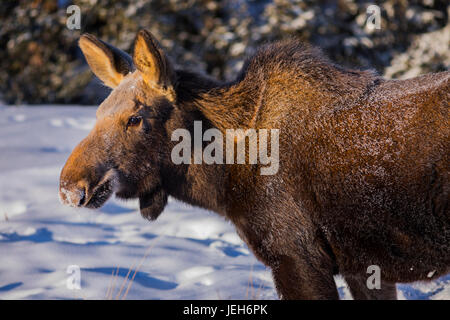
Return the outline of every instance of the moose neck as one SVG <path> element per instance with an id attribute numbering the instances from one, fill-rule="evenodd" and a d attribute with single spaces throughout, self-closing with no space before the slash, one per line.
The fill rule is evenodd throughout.
<path id="1" fill-rule="evenodd" d="M 258 61 L 249 63 L 235 82 L 227 83 L 220 83 L 197 74 L 183 71 L 177 71 L 178 81 L 175 88 L 177 99 L 177 106 L 170 132 L 179 128 L 187 129 L 194 138 L 194 121 L 202 121 L 202 137 L 204 131 L 213 128 L 218 129 L 225 136 L 227 129 L 242 129 L 257 128 L 260 124 L 265 105 L 277 106 L 278 92 L 282 95 L 286 91 L 286 87 L 291 86 L 294 93 L 289 104 L 295 103 L 297 108 L 304 108 L 306 112 L 316 108 L 327 108 L 338 102 L 346 105 L 355 101 L 364 94 L 373 83 L 376 78 L 369 72 L 355 72 L 345 70 L 322 61 L 318 60 L 317 64 L 311 66 L 295 65 L 285 69 L 266 72 L 260 68 Z M 226 164 L 208 164 L 204 163 L 175 165 L 169 160 L 164 175 L 169 178 L 166 187 L 169 194 L 187 203 L 205 208 L 222 214 L 226 213 L 226 199 L 233 196 L 228 193 L 232 189 L 229 181 L 230 173 Z M 293 77 L 290 68 L 296 68 L 297 76 Z M 274 81 L 269 78 L 274 74 L 278 77 Z M 309 97 L 321 97 L 313 100 Z"/>
<path id="2" fill-rule="evenodd" d="M 163 174 L 165 178 L 163 186 L 169 195 L 188 204 L 210 210 L 224 216 L 226 215 L 226 189 L 228 178 L 226 174 L 225 165 L 221 164 L 216 165 L 198 164 L 193 164 L 183 165 L 171 165 L 164 168 Z"/>
<path id="3" fill-rule="evenodd" d="M 178 83 L 176 87 L 177 106 L 168 129 L 170 133 L 179 128 L 187 129 L 191 133 L 192 141 L 195 135 L 193 127 L 195 121 L 200 121 L 202 125 L 202 137 L 204 131 L 213 128 L 218 129 L 224 134 L 226 129 L 249 128 L 254 120 L 255 109 L 258 104 L 258 99 L 261 93 L 258 87 L 248 88 L 237 83 L 221 83 L 198 74 L 184 71 L 177 71 Z M 166 178 L 165 187 L 168 193 L 179 200 L 214 211 L 225 216 L 226 210 L 227 188 L 229 175 L 226 164 L 207 164 L 203 162 L 199 164 L 186 164 L 176 165 L 169 160 L 165 167 L 163 174 Z M 171 142 L 171 148 L 178 143 Z"/>
<path id="4" fill-rule="evenodd" d="M 192 205 L 201 207 L 225 215 L 225 187 L 227 183 L 226 170 L 225 165 L 218 164 L 210 165 L 204 163 L 196 164 L 192 163 L 188 164 L 175 164 L 171 158 L 171 151 L 178 142 L 170 141 L 167 153 L 169 158 L 165 163 L 162 169 L 164 187 L 168 194 L 177 199 Z M 189 131 L 193 144 L 195 137 L 194 126 L 194 122 L 200 121 L 202 128 L 202 138 L 204 131 L 215 127 L 207 117 L 206 117 L 197 105 L 202 103 L 202 95 L 219 86 L 220 83 L 197 74 L 178 70 L 177 75 L 178 81 L 176 87 L 177 105 L 167 125 L 169 139 L 174 131 L 178 129 L 184 129 Z"/>

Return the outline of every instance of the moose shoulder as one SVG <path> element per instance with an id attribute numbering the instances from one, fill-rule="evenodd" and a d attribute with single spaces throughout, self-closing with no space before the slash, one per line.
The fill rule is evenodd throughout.
<path id="1" fill-rule="evenodd" d="M 425 280 L 445 274 L 450 270 L 449 158 L 450 130 L 449 106 L 450 72 L 431 74 L 408 80 L 385 80 L 370 71 L 346 70 L 330 62 L 316 49 L 295 41 L 279 42 L 262 47 L 246 63 L 237 79 L 230 83 L 220 83 L 194 72 L 175 69 L 156 39 L 144 29 L 137 36 L 132 57 L 89 34 L 80 38 L 80 46 L 93 72 L 114 90 L 98 109 L 96 125 L 87 137 L 74 149 L 61 173 L 60 196 L 63 203 L 79 207 L 99 208 L 113 193 L 122 198 L 139 198 L 141 213 L 146 218 L 155 220 L 163 210 L 169 196 L 216 212 L 233 222 L 238 233 L 258 258 L 272 269 L 275 284 L 280 297 L 287 299 L 338 299 L 333 275 L 344 275 L 354 299 L 396 299 L 395 283 Z M 179 128 L 194 136 L 195 122 L 201 121 L 201 135 L 212 129 L 219 135 L 230 129 L 279 130 L 278 160 L 277 173 L 265 175 L 259 173 L 263 165 L 258 157 L 257 163 L 174 163 L 170 156 L 177 143 L 172 137 Z M 371 290 L 366 286 L 367 268 L 376 265 L 381 273 L 381 290 Z M 206 143 L 192 140 L 191 157 Z M 226 143 L 239 144 L 242 139 L 235 137 Z M 272 146 L 265 151 L 276 152 Z M 258 135 L 260 149 L 263 144 Z"/>

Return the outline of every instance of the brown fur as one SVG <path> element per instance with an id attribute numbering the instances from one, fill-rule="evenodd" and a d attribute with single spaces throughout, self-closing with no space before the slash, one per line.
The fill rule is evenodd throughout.
<path id="1" fill-rule="evenodd" d="M 61 197 L 63 202 L 77 206 L 99 207 L 115 191 L 117 196 L 125 198 L 139 197 L 143 217 L 154 219 L 162 212 L 169 195 L 191 204 L 215 211 L 233 222 L 237 231 L 259 260 L 272 268 L 275 284 L 280 297 L 287 299 L 337 299 L 338 295 L 332 276 L 339 273 L 345 276 L 355 299 L 395 299 L 395 283 L 423 280 L 434 270 L 434 278 L 447 273 L 450 266 L 449 159 L 450 130 L 449 105 L 450 71 L 401 81 L 384 80 L 372 72 L 346 70 L 329 62 L 318 50 L 295 41 L 279 42 L 261 48 L 245 65 L 235 82 L 221 84 L 195 73 L 173 69 L 157 41 L 147 31 L 141 31 L 136 40 L 134 61 L 138 70 L 125 76 L 98 109 L 96 127 L 75 149 L 61 173 Z M 174 129 L 185 128 L 192 132 L 194 119 L 203 121 L 203 130 L 214 128 L 221 130 L 237 128 L 280 129 L 280 168 L 277 174 L 269 176 L 258 175 L 260 165 L 174 165 L 169 158 L 175 143 L 169 140 Z M 82 49 L 88 59 L 103 59 L 104 66 L 93 70 L 103 81 L 103 69 L 111 69 L 111 61 L 95 55 L 95 40 L 89 35 L 81 41 L 92 41 Z M 382 290 L 368 290 L 365 284 L 369 264 L 381 267 Z M 134 115 L 141 117 L 140 125 L 128 126 L 129 118 Z"/>

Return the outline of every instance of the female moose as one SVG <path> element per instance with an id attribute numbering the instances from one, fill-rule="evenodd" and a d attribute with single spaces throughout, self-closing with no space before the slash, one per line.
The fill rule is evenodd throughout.
<path id="1" fill-rule="evenodd" d="M 163 210 L 169 195 L 182 201 L 214 211 L 233 222 L 239 234 L 258 258 L 272 269 L 275 284 L 280 297 L 287 299 L 338 299 L 333 274 L 344 275 L 354 297 L 358 299 L 396 298 L 395 283 L 428 279 L 429 273 L 436 277 L 448 273 L 450 266 L 449 161 L 450 127 L 449 112 L 450 72 L 426 75 L 413 79 L 398 81 L 384 80 L 372 72 L 347 70 L 330 63 L 318 50 L 294 41 L 280 42 L 265 46 L 249 59 L 234 82 L 219 83 L 196 73 L 175 69 L 154 37 L 143 29 L 135 40 L 133 57 L 89 35 L 81 36 L 80 46 L 93 72 L 113 90 L 97 110 L 97 123 L 88 136 L 75 148 L 62 171 L 60 181 L 60 197 L 65 204 L 80 207 L 99 208 L 113 193 L 122 198 L 139 198 L 141 214 L 147 219 L 156 219 Z M 272 175 L 259 175 L 260 164 L 175 164 L 171 161 L 172 133 L 180 128 L 193 132 L 193 121 L 202 121 L 202 130 L 214 128 L 223 132 L 228 129 L 279 129 L 279 171 Z M 381 290 L 369 290 L 366 286 L 366 270 L 373 264 L 381 269 Z"/>

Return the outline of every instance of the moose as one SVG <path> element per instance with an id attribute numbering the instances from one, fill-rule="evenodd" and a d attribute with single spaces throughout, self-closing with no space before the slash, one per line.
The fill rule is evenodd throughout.
<path id="1" fill-rule="evenodd" d="M 112 194 L 124 199 L 138 198 L 141 215 L 148 220 L 155 220 L 164 209 L 169 196 L 192 205 L 213 211 L 233 223 L 238 234 L 257 258 L 271 269 L 277 293 L 281 299 L 340 299 L 333 276 L 340 274 L 345 278 L 354 299 L 396 299 L 396 283 L 431 280 L 450 272 L 450 215 L 449 211 L 450 121 L 449 113 L 450 71 L 433 73 L 406 80 L 387 80 L 369 70 L 352 70 L 334 64 L 317 48 L 293 39 L 266 44 L 248 58 L 234 81 L 220 82 L 200 73 L 175 67 L 155 37 L 147 30 L 140 30 L 135 39 L 132 56 L 89 34 L 81 35 L 79 45 L 93 73 L 112 90 L 96 111 L 96 123 L 89 135 L 76 146 L 61 172 L 59 194 L 64 204 L 76 207 L 100 208 Z M 263 163 L 226 163 L 218 164 L 196 163 L 172 163 L 171 153 L 177 142 L 172 139 L 173 132 L 181 128 L 193 134 L 195 121 L 201 121 L 203 132 L 212 128 L 224 133 L 228 129 L 279 129 L 278 171 L 273 174 L 260 174 Z M 380 287 L 372 290 L 367 287 L 368 266 L 378 266 L 380 271 Z M 246 136 L 233 138 L 230 143 L 236 144 Z"/>

